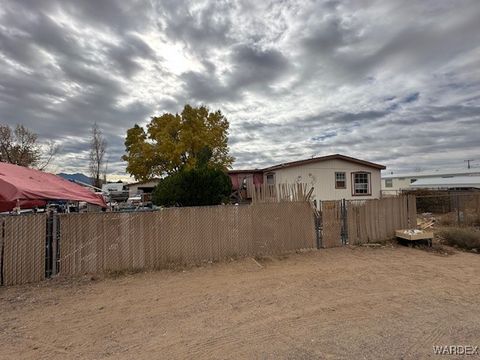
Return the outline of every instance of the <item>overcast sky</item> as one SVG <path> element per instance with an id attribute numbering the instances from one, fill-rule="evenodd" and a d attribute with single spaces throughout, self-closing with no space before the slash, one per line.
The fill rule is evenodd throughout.
<path id="1" fill-rule="evenodd" d="M 480 167 L 480 1 L 400 0 L 302 1 L 286 0 L 264 1 L 210 1 L 26 0 L 0 0 L 0 122 L 14 125 L 20 122 L 38 133 L 41 139 L 53 139 L 62 145 L 62 151 L 51 171 L 85 172 L 88 164 L 88 130 L 95 120 L 104 131 L 108 141 L 109 170 L 116 175 L 124 175 L 125 164 L 121 160 L 125 131 L 136 123 L 145 124 L 151 115 L 181 111 L 185 103 L 206 105 L 213 110 L 221 109 L 230 121 L 230 148 L 236 159 L 235 168 L 258 167 L 315 156 L 339 153 L 384 164 L 391 170 L 412 170 L 416 168 L 462 167 L 465 159 L 475 159 Z"/>

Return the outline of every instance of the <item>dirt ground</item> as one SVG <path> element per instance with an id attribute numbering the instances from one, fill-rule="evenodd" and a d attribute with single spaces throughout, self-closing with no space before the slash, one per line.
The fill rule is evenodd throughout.
<path id="1" fill-rule="evenodd" d="M 480 255 L 460 252 L 447 256 L 412 248 L 400 247 L 365 248 L 364 247 L 330 249 L 290 255 L 280 258 L 259 260 L 260 267 L 252 258 L 184 270 L 141 273 L 97 280 L 52 281 L 37 285 L 6 288 L 0 289 L 0 359 L 325 359 L 434 358 L 433 345 L 480 345 Z"/>

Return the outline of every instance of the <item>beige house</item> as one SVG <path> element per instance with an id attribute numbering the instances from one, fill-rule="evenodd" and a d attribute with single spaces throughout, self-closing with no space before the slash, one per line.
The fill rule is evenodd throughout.
<path id="1" fill-rule="evenodd" d="M 235 189 L 235 184 L 242 185 L 241 177 L 257 177 L 261 174 L 262 184 L 271 185 L 304 183 L 309 188 L 314 187 L 311 200 L 338 200 L 342 199 L 357 200 L 377 198 L 381 198 L 381 172 L 386 166 L 338 154 L 285 163 L 262 169 L 249 170 L 234 170 L 229 172 Z M 251 181 L 242 181 L 255 187 L 259 180 L 255 184 Z"/>

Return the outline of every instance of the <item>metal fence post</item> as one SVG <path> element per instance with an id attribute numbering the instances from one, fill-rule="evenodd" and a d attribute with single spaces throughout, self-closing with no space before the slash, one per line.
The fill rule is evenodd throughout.
<path id="1" fill-rule="evenodd" d="M 58 216 L 56 212 L 52 212 L 52 227 L 51 234 L 52 256 L 52 262 L 51 275 L 54 276 L 57 274 L 57 244 L 58 236 L 57 238 L 58 224 Z"/>
<path id="2" fill-rule="evenodd" d="M 45 256 L 45 277 L 48 278 L 57 274 L 58 248 L 58 215 L 56 211 L 53 210 L 48 213 L 46 220 L 46 233 Z"/>
<path id="3" fill-rule="evenodd" d="M 51 243 L 52 235 L 52 229 L 51 225 L 52 221 L 51 216 L 51 212 L 47 213 L 46 221 L 46 225 L 45 258 L 45 278 L 49 278 L 51 275 L 51 253 L 52 241 Z"/>

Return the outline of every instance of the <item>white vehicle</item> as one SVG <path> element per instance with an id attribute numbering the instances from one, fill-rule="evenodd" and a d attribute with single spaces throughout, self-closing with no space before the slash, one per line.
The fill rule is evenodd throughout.
<path id="1" fill-rule="evenodd" d="M 102 193 L 106 196 L 108 197 L 109 201 L 123 202 L 127 200 L 128 198 L 129 193 L 124 183 L 108 183 L 102 185 Z"/>
<path id="2" fill-rule="evenodd" d="M 120 192 L 124 191 L 125 184 L 121 183 L 108 183 L 102 185 L 102 192 L 106 194 L 111 193 Z"/>
<path id="3" fill-rule="evenodd" d="M 130 197 L 128 198 L 127 203 L 128 205 L 137 206 L 142 205 L 142 196 L 140 195 L 135 195 L 137 196 Z"/>

